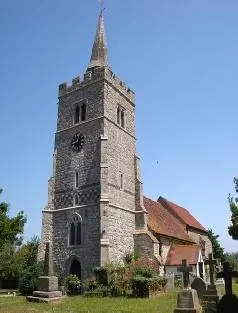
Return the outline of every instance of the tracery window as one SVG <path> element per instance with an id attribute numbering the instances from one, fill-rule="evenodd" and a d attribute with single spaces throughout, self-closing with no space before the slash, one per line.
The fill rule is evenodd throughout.
<path id="1" fill-rule="evenodd" d="M 123 128 L 125 128 L 125 109 L 119 106 L 117 108 L 117 124 L 121 126 Z"/>
<path id="2" fill-rule="evenodd" d="M 76 214 L 74 214 L 71 219 L 69 223 L 69 245 L 72 246 L 76 246 L 81 244 L 81 231 L 82 219 L 80 215 Z"/>
<path id="3" fill-rule="evenodd" d="M 74 124 L 77 124 L 81 122 L 86 120 L 86 113 L 87 109 L 86 100 L 85 101 L 81 101 L 81 103 L 77 104 L 75 108 L 74 115 Z"/>

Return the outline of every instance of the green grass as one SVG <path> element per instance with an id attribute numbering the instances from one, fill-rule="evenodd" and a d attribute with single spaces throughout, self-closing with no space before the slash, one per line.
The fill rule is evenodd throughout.
<path id="1" fill-rule="evenodd" d="M 20 296 L 12 297 L 0 297 L 0 313 L 173 313 L 174 308 L 176 307 L 177 295 L 177 291 L 170 291 L 157 297 L 149 299 L 121 298 L 89 298 L 81 296 L 69 297 L 65 299 L 60 303 L 56 304 L 42 304 L 26 302 L 25 297 Z M 238 296 L 238 284 L 233 284 L 233 292 Z M 224 287 L 219 287 L 220 292 L 224 295 Z"/>
<path id="2" fill-rule="evenodd" d="M 88 298 L 80 296 L 72 297 L 67 298 L 60 303 L 56 304 L 46 304 L 30 303 L 26 302 L 25 297 L 20 296 L 8 298 L 0 298 L 0 313 L 49 313 L 47 312 L 56 313 L 102 313 L 135 313 L 172 313 L 176 305 L 176 292 L 168 292 L 164 295 L 160 295 L 159 297 L 148 299 L 122 298 Z"/>

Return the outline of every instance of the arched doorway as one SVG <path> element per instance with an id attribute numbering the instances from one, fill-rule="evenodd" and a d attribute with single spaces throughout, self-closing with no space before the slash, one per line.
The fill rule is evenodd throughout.
<path id="1" fill-rule="evenodd" d="M 80 262 L 76 259 L 74 259 L 71 264 L 69 273 L 72 274 L 76 275 L 81 281 L 81 267 Z"/>

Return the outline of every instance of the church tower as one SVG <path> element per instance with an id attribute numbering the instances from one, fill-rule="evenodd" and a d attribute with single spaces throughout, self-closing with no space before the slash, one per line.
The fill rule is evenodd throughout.
<path id="1" fill-rule="evenodd" d="M 89 65 L 82 79 L 78 77 L 74 78 L 70 86 L 65 83 L 59 85 L 57 130 L 55 136 L 55 141 L 53 161 L 53 174 L 49 181 L 48 204 L 43 211 L 42 228 L 42 235 L 38 258 L 43 260 L 46 241 L 52 241 L 54 262 L 60 276 L 64 277 L 71 273 L 75 273 L 83 280 L 91 276 L 93 267 L 113 262 L 121 262 L 127 253 L 134 252 L 136 232 L 147 230 L 146 213 L 143 204 L 142 193 L 139 172 L 139 160 L 136 154 L 135 121 L 135 96 L 132 90 L 114 74 L 108 64 L 108 58 L 103 15 L 101 10 L 99 17 Z"/>

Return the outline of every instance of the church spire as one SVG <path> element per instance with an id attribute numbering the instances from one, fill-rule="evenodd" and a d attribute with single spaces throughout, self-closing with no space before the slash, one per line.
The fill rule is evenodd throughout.
<path id="1" fill-rule="evenodd" d="M 100 14 L 99 16 L 97 28 L 95 37 L 93 45 L 91 57 L 90 62 L 88 68 L 99 67 L 107 66 L 108 64 L 107 50 L 106 37 L 104 24 L 103 13 L 103 8 L 101 8 Z"/>

